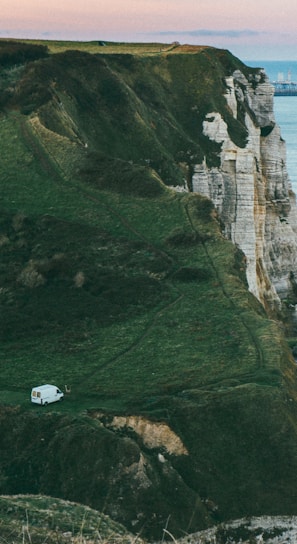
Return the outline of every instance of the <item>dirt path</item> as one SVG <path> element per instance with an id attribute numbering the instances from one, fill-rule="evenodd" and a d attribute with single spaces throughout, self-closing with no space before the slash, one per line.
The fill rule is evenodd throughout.
<path id="1" fill-rule="evenodd" d="M 62 176 L 58 169 L 58 165 L 50 160 L 48 154 L 44 149 L 36 135 L 25 118 L 19 117 L 18 121 L 19 125 L 20 133 L 23 141 L 27 148 L 32 152 L 34 157 L 39 163 L 42 170 L 57 183 L 61 183 L 64 181 Z"/>
<path id="2" fill-rule="evenodd" d="M 66 177 L 59 166 L 51 157 L 49 151 L 45 148 L 32 127 L 28 125 L 26 119 L 20 118 L 19 124 L 22 137 L 24 142 L 39 162 L 42 169 L 52 178 L 54 182 L 60 185 L 69 186 L 69 181 L 66 182 Z M 162 257 L 172 266 L 177 264 L 169 253 L 156 246 L 134 227 L 129 221 L 110 205 L 102 201 L 97 197 L 73 183 L 70 188 L 74 189 L 86 199 L 90 200 L 100 207 L 106 209 L 115 217 L 119 219 L 125 229 L 132 233 L 143 242 L 145 243 L 148 250 Z M 175 299 L 159 310 L 155 314 L 141 335 L 130 344 L 118 353 L 89 373 L 85 375 L 81 383 L 83 383 L 89 379 L 100 370 L 107 367 L 126 354 L 137 348 L 150 332 L 158 318 L 162 313 L 172 306 L 176 304 L 184 297 L 180 293 Z"/>
<path id="3" fill-rule="evenodd" d="M 45 147 L 35 131 L 28 123 L 26 119 L 20 118 L 19 124 L 22 137 L 24 142 L 39 162 L 41 167 L 47 175 L 51 177 L 55 183 L 73 188 L 81 195 L 85 198 L 92 201 L 98 206 L 107 210 L 122 223 L 123 227 L 132 233 L 146 244 L 149 251 L 161 256 L 171 265 L 177 265 L 177 262 L 166 252 L 162 249 L 156 246 L 132 225 L 129 220 L 108 204 L 95 195 L 73 183 L 66 181 L 66 177 L 59 166 Z M 158 319 L 167 309 L 181 301 L 184 295 L 180 292 L 177 297 L 168 304 L 159 310 L 155 314 L 139 337 L 119 352 L 84 376 L 82 383 L 86 382 L 100 370 L 109 366 L 122 357 L 139 347 L 144 340 L 149 334 Z M 249 336 L 251 343 L 254 347 L 257 355 L 258 364 L 258 368 L 263 368 L 265 365 L 265 358 L 261 345 L 257 336 L 246 321 L 243 315 L 238 315 Z M 207 242 L 202 242 L 205 253 L 219 285 L 224 295 L 232 307 L 237 311 L 236 305 L 227 291 L 214 261 L 207 247 Z M 184 204 L 184 209 L 190 225 L 193 231 L 198 234 L 192 220 L 188 205 Z M 234 376 L 234 379 L 249 380 L 253 377 L 253 373 L 245 373 L 245 374 Z M 210 382 L 206 387 L 204 384 L 203 388 L 219 386 L 219 382 Z"/>
<path id="4" fill-rule="evenodd" d="M 247 331 L 251 341 L 255 348 L 257 355 L 258 364 L 258 368 L 263 368 L 265 365 L 265 359 L 263 351 L 258 338 L 252 329 L 248 324 L 245 319 L 243 315 L 238 316 L 242 323 L 244 327 Z M 207 243 L 203 241 L 202 244 L 207 257 L 212 269 L 214 272 L 216 279 L 219 284 L 224 295 L 230 304 L 236 312 L 237 308 L 232 298 L 227 291 L 225 287 L 224 283 L 221 278 L 219 272 L 211 255 L 207 247 Z M 188 205 L 185 205 L 187 216 L 192 229 L 197 235 L 199 234 L 195 228 L 189 210 Z"/>
<path id="5" fill-rule="evenodd" d="M 44 145 L 33 128 L 28 123 L 24 118 L 20 118 L 19 123 L 21 135 L 26 146 L 30 149 L 44 171 L 48 175 L 57 183 L 66 187 L 70 187 L 75 190 L 86 199 L 107 210 L 115 217 L 120 220 L 124 228 L 134 234 L 135 236 L 146 244 L 147 249 L 164 258 L 170 263 L 173 264 L 174 260 L 167 252 L 156 246 L 132 225 L 130 221 L 111 206 L 97 197 L 90 193 L 87 189 L 83 189 L 73 182 L 66 181 L 66 176 L 63 172 L 60 166 L 51 155 L 49 151 Z"/>

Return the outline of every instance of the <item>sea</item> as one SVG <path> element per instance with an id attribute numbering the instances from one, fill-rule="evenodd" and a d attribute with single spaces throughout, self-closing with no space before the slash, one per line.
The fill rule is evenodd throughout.
<path id="1" fill-rule="evenodd" d="M 274 110 L 276 121 L 280 127 L 282 138 L 286 141 L 287 159 L 287 169 L 293 190 L 297 196 L 297 96 L 274 96 Z M 248 66 L 264 68 L 271 82 L 281 79 L 297 83 L 297 61 L 261 61 L 244 61 Z"/>

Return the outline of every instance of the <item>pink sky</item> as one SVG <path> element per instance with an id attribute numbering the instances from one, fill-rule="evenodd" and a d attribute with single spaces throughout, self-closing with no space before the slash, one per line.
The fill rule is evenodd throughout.
<path id="1" fill-rule="evenodd" d="M 227 49 L 244 60 L 271 59 L 297 60 L 297 35 L 296 31 L 297 11 L 297 4 L 296 0 L 127 0 L 1 0 L 0 37 L 13 37 L 75 40 L 138 41 L 158 41 L 169 43 L 176 40 L 181 43 L 204 44 Z"/>

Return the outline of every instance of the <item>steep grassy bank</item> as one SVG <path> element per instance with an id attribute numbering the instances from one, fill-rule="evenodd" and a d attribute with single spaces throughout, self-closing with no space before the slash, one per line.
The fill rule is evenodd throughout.
<path id="1" fill-rule="evenodd" d="M 297 507 L 296 486 L 296 370 L 278 325 L 247 290 L 244 255 L 222 236 L 220 221 L 211 202 L 197 194 L 172 191 L 172 185 L 182 188 L 194 162 L 204 157 L 211 164 L 217 164 L 219 147 L 201 135 L 205 112 L 220 110 L 237 145 L 244 146 L 247 132 L 241 115 L 234 120 L 224 98 L 224 77 L 237 68 L 248 70 L 229 53 L 207 48 L 188 49 L 176 47 L 167 52 L 140 55 L 68 51 L 4 69 L 2 73 L 1 153 L 0 170 L 1 195 L 0 240 L 0 388 L 3 407 L 1 413 L 1 493 L 44 493 L 82 502 L 103 510 L 133 530 L 160 539 L 164 526 L 178 535 L 233 516 L 267 513 L 294 513 Z M 114 416 L 140 415 L 155 423 L 166 423 L 181 439 L 186 453 L 171 452 L 160 442 L 148 447 L 143 432 L 127 426 L 109 428 Z M 31 386 L 45 382 L 71 387 L 64 403 L 44 410 L 29 404 Z"/>
<path id="2" fill-rule="evenodd" d="M 0 497 L 1 539 L 8 544 L 15 544 L 31 542 L 35 544 L 41 544 L 45 542 L 49 544 L 66 544 L 71 540 L 75 544 L 82 544 L 86 542 L 93 544 L 101 542 L 113 544 L 119 543 L 128 544 L 135 542 L 135 536 L 128 534 L 123 527 L 115 523 L 103 514 L 77 504 L 41 496 L 20 495 Z M 138 543 L 143 541 L 138 537 Z"/>

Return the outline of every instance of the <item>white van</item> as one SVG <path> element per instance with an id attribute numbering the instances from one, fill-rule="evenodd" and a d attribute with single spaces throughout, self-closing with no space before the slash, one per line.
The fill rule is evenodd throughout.
<path id="1" fill-rule="evenodd" d="M 53 385 L 45 384 L 45 385 L 34 387 L 31 392 L 31 402 L 42 405 L 46 406 L 48 404 L 58 401 L 62 401 L 64 397 L 63 393 L 60 389 Z"/>

